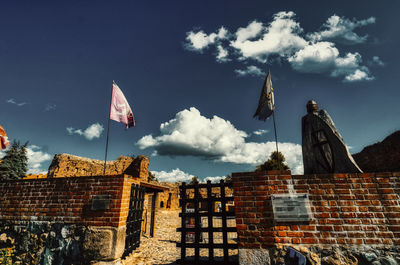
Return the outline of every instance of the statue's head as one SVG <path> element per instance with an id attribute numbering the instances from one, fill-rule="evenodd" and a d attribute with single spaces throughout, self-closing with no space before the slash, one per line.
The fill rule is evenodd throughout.
<path id="1" fill-rule="evenodd" d="M 312 100 L 309 100 L 307 103 L 307 113 L 311 113 L 317 110 L 318 110 L 318 103 L 317 105 L 316 101 Z"/>

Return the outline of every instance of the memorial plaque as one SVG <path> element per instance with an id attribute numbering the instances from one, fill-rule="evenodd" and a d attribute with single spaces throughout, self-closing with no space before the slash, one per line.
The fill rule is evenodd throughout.
<path id="1" fill-rule="evenodd" d="M 93 195 L 92 197 L 92 201 L 91 210 L 105 210 L 109 209 L 110 200 L 111 196 L 109 195 Z"/>
<path id="2" fill-rule="evenodd" d="M 270 196 L 271 198 L 274 216 L 274 220 L 277 222 L 306 222 L 311 220 L 311 212 L 309 199 L 307 194 L 275 194 Z"/>

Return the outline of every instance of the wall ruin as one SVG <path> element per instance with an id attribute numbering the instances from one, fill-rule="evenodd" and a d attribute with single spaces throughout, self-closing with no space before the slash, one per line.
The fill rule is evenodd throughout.
<path id="1" fill-rule="evenodd" d="M 99 176 L 104 174 L 104 161 L 86 158 L 68 154 L 56 154 L 53 159 L 48 171 L 48 178 L 66 177 L 83 176 Z M 135 157 L 121 156 L 116 160 L 106 162 L 106 166 L 105 175 L 113 175 L 126 174 L 138 178 L 142 181 L 147 182 L 148 176 L 149 158 L 143 155 Z"/>

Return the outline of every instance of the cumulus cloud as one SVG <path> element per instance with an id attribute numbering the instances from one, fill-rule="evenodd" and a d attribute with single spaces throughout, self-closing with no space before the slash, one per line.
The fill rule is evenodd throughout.
<path id="1" fill-rule="evenodd" d="M 41 148 L 35 145 L 31 145 L 27 147 L 28 167 L 27 175 L 28 174 L 43 174 L 47 173 L 47 170 L 43 170 L 43 162 L 45 162 L 51 160 L 51 155 L 41 150 Z"/>
<path id="2" fill-rule="evenodd" d="M 360 36 L 356 33 L 354 31 L 356 28 L 365 26 L 371 24 L 375 23 L 376 20 L 374 16 L 364 20 L 359 20 L 355 19 L 351 20 L 344 17 L 340 17 L 336 15 L 332 15 L 334 16 L 329 17 L 327 21 L 321 27 L 321 31 L 308 34 L 309 38 L 314 41 L 328 40 L 332 40 L 344 44 L 357 44 L 365 42 L 368 36 L 369 35 Z"/>
<path id="3" fill-rule="evenodd" d="M 225 39 L 228 35 L 228 31 L 223 27 L 222 27 L 215 33 L 207 34 L 203 31 L 201 30 L 195 33 L 196 32 L 191 31 L 187 33 L 185 48 L 189 50 L 202 52 L 201 51 L 206 48 L 210 45 L 215 43 L 216 41 Z"/>
<path id="4" fill-rule="evenodd" d="M 217 62 L 226 62 L 230 60 L 228 56 L 229 55 L 228 50 L 227 50 L 220 45 L 218 45 L 217 48 L 217 53 L 216 58 Z"/>
<path id="5" fill-rule="evenodd" d="M 256 165 L 265 162 L 271 152 L 275 151 L 275 142 L 258 143 L 256 142 L 245 142 L 248 135 L 246 132 L 236 129 L 230 122 L 214 115 L 211 119 L 203 116 L 195 107 L 177 113 L 175 117 L 169 121 L 161 124 L 160 129 L 160 135 L 155 137 L 151 135 L 147 135 L 141 138 L 137 143 L 140 149 L 153 148 L 159 155 L 178 156 L 196 156 L 212 160 L 216 162 L 226 162 L 238 164 L 249 164 Z M 284 154 L 289 165 L 294 173 L 302 173 L 302 153 L 300 145 L 292 143 L 279 143 L 279 150 Z"/>
<path id="6" fill-rule="evenodd" d="M 360 36 L 353 31 L 358 28 L 375 23 L 375 18 L 371 17 L 364 20 L 350 19 L 333 15 L 321 26 L 321 30 L 317 32 L 305 33 L 296 18 L 296 14 L 292 11 L 275 13 L 271 22 L 267 24 L 254 20 L 244 27 L 240 27 L 232 34 L 223 34 L 215 33 L 207 34 L 201 30 L 196 32 L 192 31 L 187 33 L 186 46 L 189 50 L 202 51 L 207 47 L 214 46 L 216 50 L 215 54 L 217 62 L 222 63 L 235 59 L 247 66 L 245 69 L 235 69 L 235 73 L 240 77 L 251 74 L 252 76 L 263 75 L 258 66 L 253 64 L 260 64 L 278 62 L 288 62 L 296 72 L 324 74 L 329 76 L 342 78 L 343 82 L 358 81 L 369 81 L 374 79 L 366 65 L 362 65 L 361 55 L 356 51 L 341 54 L 335 43 L 348 44 L 361 44 L 367 40 L 368 35 Z M 375 65 L 380 65 L 378 58 L 373 60 Z"/>
<path id="7" fill-rule="evenodd" d="M 241 59 L 254 59 L 265 64 L 269 56 L 274 55 L 285 56 L 292 53 L 292 51 L 297 50 L 305 46 L 307 42 L 299 34 L 304 30 L 300 27 L 299 23 L 294 20 L 295 14 L 294 12 L 280 12 L 275 14 L 272 22 L 267 26 L 262 26 L 262 28 L 258 30 L 258 28 L 252 31 L 251 28 L 255 28 L 255 24 L 260 27 L 262 23 L 254 22 L 250 23 L 246 29 L 239 29 L 236 35 L 236 39 L 229 44 L 241 54 Z M 256 39 L 249 39 L 249 37 L 256 37 L 260 31 L 266 32 Z M 250 32 L 254 34 L 246 34 L 241 32 Z"/>
<path id="8" fill-rule="evenodd" d="M 51 155 L 41 150 L 41 147 L 34 145 L 30 145 L 26 148 L 27 152 L 27 156 L 28 160 L 27 167 L 27 174 L 43 174 L 47 173 L 47 169 L 42 168 L 44 167 L 43 163 L 52 159 Z M 0 151 L 0 159 L 1 159 L 5 156 L 6 152 L 4 151 Z"/>
<path id="9" fill-rule="evenodd" d="M 259 135 L 262 135 L 268 133 L 268 130 L 260 129 L 255 131 L 254 130 L 253 134 L 261 136 Z"/>
<path id="10" fill-rule="evenodd" d="M 5 102 L 16 105 L 19 107 L 23 106 L 23 105 L 27 104 L 26 102 L 22 102 L 18 103 L 14 100 L 16 99 L 11 98 L 9 99 Z"/>
<path id="11" fill-rule="evenodd" d="M 188 155 L 214 157 L 218 157 L 224 154 L 228 150 L 232 150 L 236 146 L 242 144 L 247 134 L 243 131 L 238 130 L 228 121 L 216 116 L 211 119 L 202 116 L 196 108 L 193 107 L 188 110 L 186 109 L 176 114 L 175 118 L 160 125 L 160 136 L 155 137 L 148 135 L 141 138 L 138 142 L 138 146 L 142 149 L 150 147 L 155 147 L 159 155 Z"/>
<path id="12" fill-rule="evenodd" d="M 347 53 L 345 56 L 341 57 L 337 48 L 330 42 L 318 42 L 316 43 L 311 43 L 295 53 L 295 54 L 288 58 L 292 68 L 300 72 L 311 73 L 330 73 L 331 76 L 335 77 L 344 76 L 344 81 L 348 81 L 354 75 L 359 72 L 366 74 L 358 79 L 354 79 L 351 81 L 373 80 L 373 77 L 369 75 L 369 71 L 367 67 L 361 65 L 362 61 L 360 53 Z"/>
<path id="13" fill-rule="evenodd" d="M 354 73 L 346 76 L 345 78 L 345 82 L 353 82 L 363 80 L 372 80 L 375 78 L 368 75 L 369 74 L 364 71 L 357 69 Z"/>
<path id="14" fill-rule="evenodd" d="M 178 168 L 175 169 L 168 172 L 166 171 L 152 171 L 152 172 L 160 182 L 189 182 L 193 179 L 192 178 L 196 176 L 184 172 Z"/>
<path id="15" fill-rule="evenodd" d="M 83 136 L 88 140 L 92 140 L 95 138 L 99 138 L 104 129 L 102 125 L 98 123 L 96 123 L 89 126 L 83 131 L 80 129 L 75 129 L 72 127 L 67 127 L 66 129 L 69 135 L 77 134 Z"/>
<path id="16" fill-rule="evenodd" d="M 241 42 L 254 38 L 262 32 L 263 28 L 263 24 L 259 22 L 255 21 L 252 21 L 247 27 L 243 28 L 239 28 L 236 32 L 236 41 Z"/>
<path id="17" fill-rule="evenodd" d="M 247 66 L 247 68 L 243 70 L 241 69 L 235 69 L 236 74 L 241 77 L 248 75 L 253 76 L 263 76 L 267 73 L 264 72 L 259 68 L 257 66 L 251 65 L 252 66 Z"/>

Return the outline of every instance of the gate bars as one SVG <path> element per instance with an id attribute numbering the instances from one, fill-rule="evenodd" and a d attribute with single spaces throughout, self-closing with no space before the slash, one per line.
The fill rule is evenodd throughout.
<path id="1" fill-rule="evenodd" d="M 126 230 L 125 249 L 124 256 L 128 255 L 140 245 L 141 223 L 143 220 L 142 218 L 144 202 L 145 188 L 140 186 L 136 184 L 132 184 L 131 189 L 129 211 L 127 219 Z"/>
<path id="2" fill-rule="evenodd" d="M 237 241 L 233 243 L 228 243 L 228 232 L 237 232 L 236 227 L 227 227 L 227 219 L 234 219 L 235 215 L 234 211 L 226 211 L 226 203 L 234 200 L 233 196 L 226 196 L 225 191 L 226 186 L 232 188 L 232 183 L 227 183 L 222 180 L 218 183 L 212 184 L 210 180 L 205 184 L 196 183 L 192 185 L 187 185 L 183 182 L 180 187 L 180 191 L 182 211 L 179 216 L 181 217 L 181 227 L 176 230 L 181 233 L 181 242 L 177 242 L 177 247 L 181 247 L 181 258 L 180 263 L 193 262 L 187 258 L 186 248 L 194 248 L 194 263 L 199 263 L 203 264 L 207 263 L 203 256 L 200 262 L 200 248 L 208 248 L 208 263 L 215 263 L 219 262 L 214 255 L 214 249 L 223 249 L 223 264 L 237 264 L 237 260 L 229 259 L 229 249 L 238 249 Z M 222 243 L 214 243 L 214 232 L 222 232 Z M 215 227 L 214 220 L 222 218 L 222 227 Z M 194 190 L 194 198 L 187 198 L 187 190 Z M 207 227 L 202 227 L 201 217 L 207 217 Z M 208 234 L 208 243 L 202 242 L 202 233 Z M 206 189 L 206 196 L 204 199 L 200 194 L 200 189 Z M 220 203 L 219 212 L 214 211 L 216 201 Z M 188 242 L 189 236 L 194 234 L 194 242 Z M 221 191 L 216 194 L 212 193 L 212 189 Z M 202 203 L 201 210 L 198 203 Z M 204 202 L 207 207 L 202 207 Z M 194 224 L 188 224 L 194 221 Z"/>

